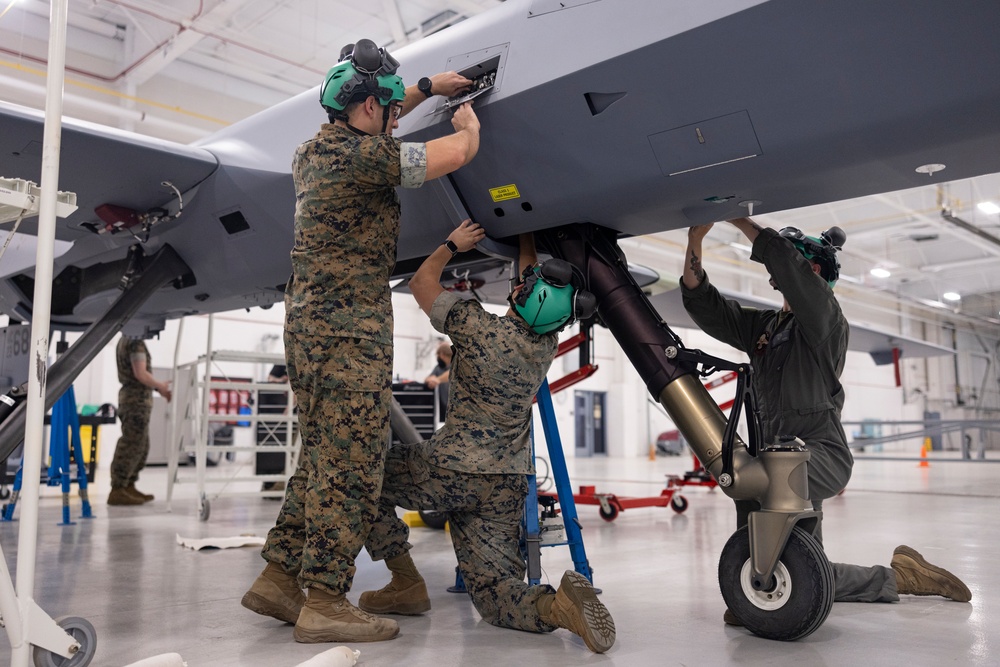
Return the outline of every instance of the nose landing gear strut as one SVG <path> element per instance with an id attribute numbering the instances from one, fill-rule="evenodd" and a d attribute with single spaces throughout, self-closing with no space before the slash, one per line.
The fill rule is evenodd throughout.
<path id="1" fill-rule="evenodd" d="M 723 549 L 719 564 L 719 581 L 723 597 L 730 610 L 754 633 L 767 639 L 797 640 L 815 631 L 828 616 L 834 596 L 833 569 L 813 533 L 822 514 L 813 510 L 809 499 L 807 479 L 808 453 L 794 437 L 759 448 L 759 431 L 752 392 L 746 387 L 751 368 L 746 364 L 731 364 L 686 348 L 657 313 L 630 274 L 613 232 L 582 223 L 539 233 L 546 249 L 555 256 L 567 260 L 583 272 L 588 290 L 598 298 L 598 316 L 616 338 L 651 392 L 662 404 L 699 459 L 727 495 L 737 500 L 756 500 L 762 509 L 750 513 L 748 525 L 736 531 Z M 699 366 L 707 372 L 727 368 L 740 372 L 741 388 L 729 421 L 699 381 Z M 741 410 L 745 406 L 751 441 L 749 447 L 735 434 Z"/>

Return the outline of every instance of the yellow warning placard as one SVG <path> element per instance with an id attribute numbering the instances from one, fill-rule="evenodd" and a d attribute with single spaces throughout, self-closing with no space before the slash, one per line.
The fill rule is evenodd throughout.
<path id="1" fill-rule="evenodd" d="M 521 198 L 517 188 L 514 184 L 507 185 L 490 189 L 491 196 L 494 202 L 498 202 L 512 199 Z"/>

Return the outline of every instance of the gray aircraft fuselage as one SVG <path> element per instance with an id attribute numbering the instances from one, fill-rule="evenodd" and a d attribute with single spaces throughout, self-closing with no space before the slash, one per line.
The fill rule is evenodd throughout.
<path id="1" fill-rule="evenodd" d="M 741 201 L 756 200 L 755 212 L 763 213 L 1000 171 L 1000 49 L 993 47 L 1000 6 L 995 0 L 965 0 L 957 6 L 935 0 L 750 1 L 652 0 L 507 0 L 503 5 L 395 52 L 405 82 L 452 68 L 493 82 L 473 103 L 482 124 L 481 149 L 473 162 L 447 178 L 400 193 L 404 205 L 397 273 L 408 272 L 468 214 L 500 242 L 520 233 L 587 221 L 626 235 L 642 235 L 746 214 Z M 82 225 L 98 221 L 93 209 L 107 203 L 141 212 L 176 205 L 162 181 L 170 181 L 184 193 L 184 214 L 150 229 L 148 252 L 170 243 L 192 270 L 194 285 L 161 289 L 141 307 L 129 331 L 155 333 L 168 318 L 275 303 L 290 272 L 294 194 L 290 171 L 293 150 L 326 120 L 313 89 L 186 147 L 81 122 L 64 125 L 59 189 L 78 193 L 79 211 L 58 223 L 58 237 L 74 245 L 56 260 L 52 322 L 56 327 L 82 328 L 99 317 L 114 300 L 126 250 L 137 242 L 129 232 L 97 234 Z M 0 107 L 0 176 L 39 180 L 42 115 L 5 104 Z M 411 141 L 425 141 L 452 132 L 445 100 L 433 97 L 402 120 L 396 135 Z M 32 271 L 5 272 L 0 265 L 0 309 L 19 321 L 31 318 Z M 947 169 L 930 177 L 914 170 L 925 163 L 943 163 Z"/>

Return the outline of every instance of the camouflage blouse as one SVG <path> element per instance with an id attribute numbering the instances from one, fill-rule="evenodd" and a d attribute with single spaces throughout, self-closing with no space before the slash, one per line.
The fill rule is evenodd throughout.
<path id="1" fill-rule="evenodd" d="M 293 274 L 286 290 L 286 330 L 310 335 L 361 338 L 392 345 L 392 310 L 388 283 L 395 260 L 401 208 L 394 186 L 415 188 L 422 185 L 426 172 L 426 151 L 424 143 L 404 143 L 388 135 L 363 136 L 333 124 L 324 124 L 316 136 L 298 147 L 293 161 L 293 180 L 296 193 L 295 240 L 291 255 Z"/>
<path id="2" fill-rule="evenodd" d="M 152 395 L 152 389 L 144 385 L 135 378 L 132 369 L 132 358 L 144 358 L 147 371 L 152 371 L 150 355 L 144 341 L 139 339 L 130 339 L 122 335 L 116 349 L 116 359 L 118 378 L 123 390 L 128 390 L 135 393 Z"/>
<path id="3" fill-rule="evenodd" d="M 558 347 L 558 335 L 537 335 L 517 316 L 497 316 L 486 312 L 478 302 L 462 300 L 453 293 L 443 292 L 434 302 L 430 319 L 434 328 L 450 337 L 455 349 L 450 374 L 449 413 L 445 424 L 432 440 L 428 460 L 434 465 L 448 469 L 477 474 L 528 474 L 534 471 L 530 445 L 530 430 L 533 399 L 547 373 Z"/>

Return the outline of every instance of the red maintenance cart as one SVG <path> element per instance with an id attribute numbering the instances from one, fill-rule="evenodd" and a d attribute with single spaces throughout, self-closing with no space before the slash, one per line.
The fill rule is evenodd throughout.
<path id="1" fill-rule="evenodd" d="M 601 518 L 609 522 L 614 521 L 621 511 L 641 507 L 669 507 L 678 513 L 683 513 L 688 507 L 688 500 L 678 492 L 680 487 L 691 486 L 705 487 L 711 489 L 717 487 L 717 482 L 703 466 L 697 457 L 693 457 L 694 468 L 682 475 L 667 475 L 667 486 L 657 496 L 641 497 L 620 496 L 613 493 L 597 493 L 596 486 L 579 486 L 579 493 L 572 496 L 577 505 L 598 505 Z M 712 389 L 737 378 L 736 372 L 729 372 L 704 384 L 707 389 Z M 553 492 L 539 492 L 540 504 L 551 508 L 557 498 Z M 733 405 L 734 399 L 720 404 L 721 409 L 726 410 Z M 551 500 L 542 498 L 547 495 Z"/>

